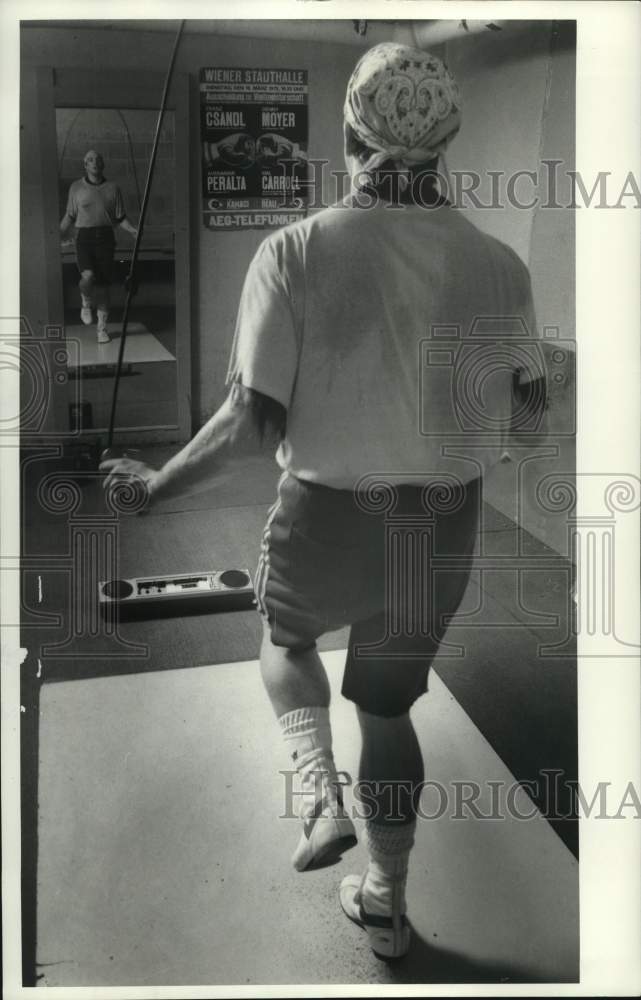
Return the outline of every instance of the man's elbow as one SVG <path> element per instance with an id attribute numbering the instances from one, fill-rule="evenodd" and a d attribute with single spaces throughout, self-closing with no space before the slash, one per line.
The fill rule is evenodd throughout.
<path id="1" fill-rule="evenodd" d="M 231 412 L 234 414 L 239 428 L 244 434 L 248 435 L 260 445 L 276 444 L 284 437 L 287 424 L 287 411 L 284 406 L 272 397 L 248 388 L 239 382 L 234 382 L 228 397 Z"/>
<path id="2" fill-rule="evenodd" d="M 233 384 L 227 400 L 232 432 L 236 446 L 242 450 L 254 451 L 269 447 L 276 447 L 285 434 L 287 412 L 283 405 L 271 397 L 237 383 Z"/>

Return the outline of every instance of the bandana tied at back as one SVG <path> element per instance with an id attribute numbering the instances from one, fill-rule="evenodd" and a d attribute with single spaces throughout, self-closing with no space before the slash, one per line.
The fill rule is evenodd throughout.
<path id="1" fill-rule="evenodd" d="M 363 175 L 369 176 L 384 163 L 391 160 L 397 170 L 402 171 L 433 159 L 445 149 L 460 127 L 460 96 L 456 82 L 442 61 L 433 55 L 401 44 L 387 42 L 375 46 L 366 52 L 357 65 L 349 81 L 344 108 L 345 120 L 361 142 L 374 151 L 362 168 Z M 400 177 L 403 188 L 408 183 L 401 172 Z"/>

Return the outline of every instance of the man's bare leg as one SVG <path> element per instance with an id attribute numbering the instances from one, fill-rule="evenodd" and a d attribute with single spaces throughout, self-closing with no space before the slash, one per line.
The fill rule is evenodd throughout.
<path id="1" fill-rule="evenodd" d="M 274 645 L 269 630 L 265 627 L 261 656 L 261 674 L 293 763 L 300 776 L 299 816 L 303 823 L 303 829 L 292 859 L 293 866 L 300 871 L 336 856 L 356 842 L 355 830 L 343 807 L 340 785 L 332 754 L 332 738 L 329 715 L 330 689 L 326 673 L 315 646 L 287 648 Z"/>
<path id="2" fill-rule="evenodd" d="M 371 814 L 366 820 L 366 834 L 369 862 L 363 877 L 347 876 L 341 884 L 341 903 L 348 916 L 367 929 L 371 947 L 381 958 L 400 958 L 409 949 L 410 933 L 405 917 L 406 906 L 405 895 L 409 858 L 415 835 L 417 795 L 424 779 L 424 765 L 418 741 L 409 714 L 388 718 L 357 710 L 363 740 L 358 781 L 367 789 L 368 804 L 373 803 Z"/>
<path id="3" fill-rule="evenodd" d="M 269 629 L 265 626 L 260 657 L 261 669 L 264 685 L 278 718 L 286 713 L 305 706 L 313 705 L 328 708 L 330 701 L 330 688 L 326 672 L 315 645 L 304 648 L 291 649 L 273 645 Z"/>
<path id="4" fill-rule="evenodd" d="M 96 286 L 95 296 L 97 307 L 97 338 L 99 343 L 108 343 L 110 339 L 107 328 L 109 305 L 109 294 L 107 286 Z"/>
<path id="5" fill-rule="evenodd" d="M 95 279 L 94 272 L 89 269 L 81 271 L 81 277 L 79 283 L 79 288 L 81 295 L 81 320 L 86 325 L 90 325 L 93 321 L 92 311 L 93 305 L 93 295 L 95 288 Z"/>
<path id="6" fill-rule="evenodd" d="M 399 825 L 414 823 L 416 814 L 413 792 L 421 787 L 424 777 L 424 766 L 419 744 L 409 713 L 389 718 L 370 714 L 358 708 L 357 712 L 362 734 L 362 747 L 359 772 L 359 781 L 368 784 L 372 790 L 379 784 L 380 794 L 369 793 L 369 797 L 376 802 L 375 819 L 377 825 L 399 827 Z"/>

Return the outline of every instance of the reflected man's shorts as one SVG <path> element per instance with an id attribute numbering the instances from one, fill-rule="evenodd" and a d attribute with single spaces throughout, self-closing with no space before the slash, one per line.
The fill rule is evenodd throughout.
<path id="1" fill-rule="evenodd" d="M 404 714 L 427 687 L 428 672 L 449 618 L 458 609 L 469 579 L 481 500 L 480 478 L 452 491 L 410 485 L 394 486 L 359 494 L 306 482 L 284 473 L 264 530 L 259 562 L 254 583 L 259 610 L 270 626 L 273 644 L 289 648 L 307 648 L 323 633 L 351 625 L 342 693 L 366 712 L 389 717 Z"/>
<path id="2" fill-rule="evenodd" d="M 78 230 L 76 241 L 76 248 L 77 266 L 80 273 L 86 270 L 93 271 L 96 285 L 107 286 L 111 284 L 113 279 L 113 261 L 115 249 L 115 239 L 112 227 L 85 227 Z"/>

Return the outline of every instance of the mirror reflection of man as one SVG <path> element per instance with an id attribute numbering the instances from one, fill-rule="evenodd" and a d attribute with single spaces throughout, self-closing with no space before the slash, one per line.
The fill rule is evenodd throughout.
<path id="1" fill-rule="evenodd" d="M 72 225 L 77 229 L 76 245 L 77 263 L 80 274 L 81 320 L 86 325 L 92 325 L 94 306 L 97 313 L 97 340 L 99 344 L 107 343 L 110 339 L 107 328 L 109 305 L 109 287 L 112 282 L 113 262 L 115 247 L 114 229 L 118 225 L 135 238 L 138 230 L 127 219 L 120 187 L 104 177 L 104 161 L 101 154 L 92 149 L 85 154 L 84 160 L 85 176 L 71 183 L 69 191 L 66 212 L 60 223 L 61 234 L 64 238 Z"/>

